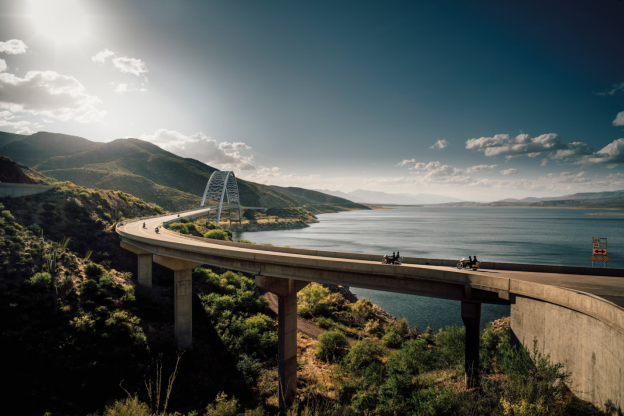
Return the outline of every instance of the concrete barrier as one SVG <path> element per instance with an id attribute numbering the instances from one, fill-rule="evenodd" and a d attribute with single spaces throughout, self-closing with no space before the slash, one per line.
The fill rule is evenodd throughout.
<path id="1" fill-rule="evenodd" d="M 51 189 L 55 188 L 55 186 L 35 184 L 2 183 L 0 183 L 0 198 L 11 198 L 22 197 L 41 193 L 46 192 Z"/>

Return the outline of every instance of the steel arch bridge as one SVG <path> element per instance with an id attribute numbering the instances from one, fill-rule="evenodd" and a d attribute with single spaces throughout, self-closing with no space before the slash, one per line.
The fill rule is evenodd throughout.
<path id="1" fill-rule="evenodd" d="M 216 171 L 211 175 L 204 192 L 201 204 L 201 208 L 204 206 L 206 199 L 216 201 L 219 203 L 216 221 L 216 224 L 219 225 L 224 199 L 227 198 L 226 209 L 238 208 L 239 214 L 239 220 L 242 220 L 242 213 L 236 178 L 233 171 Z"/>

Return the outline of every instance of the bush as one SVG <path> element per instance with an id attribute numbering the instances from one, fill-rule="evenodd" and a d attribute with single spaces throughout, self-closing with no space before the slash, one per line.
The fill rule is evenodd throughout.
<path id="1" fill-rule="evenodd" d="M 80 197 L 84 199 L 88 199 L 92 196 L 91 195 L 89 192 L 83 191 L 85 192 L 81 192 L 77 195 Z"/>
<path id="2" fill-rule="evenodd" d="M 241 239 L 237 242 L 241 243 L 250 244 L 256 244 L 254 243 L 249 240 L 243 239 Z"/>
<path id="3" fill-rule="evenodd" d="M 403 343 L 403 339 L 400 335 L 395 332 L 389 332 L 381 338 L 388 347 L 393 348 L 399 348 Z"/>
<path id="4" fill-rule="evenodd" d="M 181 222 L 185 224 L 187 224 L 191 222 L 188 217 L 183 217 L 182 219 L 181 217 Z"/>
<path id="5" fill-rule="evenodd" d="M 178 223 L 174 223 L 169 226 L 169 230 L 183 234 L 189 234 L 189 232 L 187 226 L 184 224 Z"/>
<path id="6" fill-rule="evenodd" d="M 45 211 L 54 211 L 56 207 L 56 204 L 50 203 L 48 202 L 43 204 L 43 207 Z"/>
<path id="7" fill-rule="evenodd" d="M 100 265 L 96 264 L 90 264 L 86 266 L 85 270 L 86 276 L 97 280 L 104 272 L 103 268 Z"/>
<path id="8" fill-rule="evenodd" d="M 89 279 L 82 283 L 82 293 L 83 293 L 88 297 L 92 297 L 96 296 L 99 292 L 99 288 L 97 283 L 95 280 Z"/>
<path id="9" fill-rule="evenodd" d="M 334 325 L 334 321 L 330 318 L 323 317 L 319 317 L 314 321 L 322 328 L 328 329 L 330 328 Z"/>
<path id="10" fill-rule="evenodd" d="M 101 416 L 151 416 L 152 413 L 148 405 L 138 400 L 138 397 L 134 396 L 135 397 L 129 397 L 123 400 L 119 400 L 112 405 L 107 407 L 106 408 Z M 90 416 L 98 416 L 97 414 Z"/>
<path id="11" fill-rule="evenodd" d="M 317 284 L 310 284 L 297 293 L 298 304 L 307 307 L 312 315 L 318 315 L 326 313 L 328 305 L 324 302 L 329 294 L 329 289 L 323 287 Z"/>
<path id="12" fill-rule="evenodd" d="M 465 327 L 450 326 L 444 331 L 440 331 L 436 338 L 436 342 L 440 347 L 441 358 L 445 361 L 448 367 L 463 367 L 464 363 L 465 345 Z"/>
<path id="13" fill-rule="evenodd" d="M 231 241 L 231 237 L 224 231 L 226 230 L 220 230 L 216 229 L 210 231 L 204 235 L 204 237 L 210 239 L 214 239 L 226 241 Z"/>
<path id="14" fill-rule="evenodd" d="M 342 361 L 342 367 L 348 371 L 355 372 L 357 373 L 374 362 L 381 362 L 384 352 L 384 347 L 378 343 L 368 340 L 361 340 L 354 344 Z"/>
<path id="15" fill-rule="evenodd" d="M 25 282 L 35 288 L 40 290 L 48 288 L 51 282 L 51 275 L 46 272 L 42 273 L 37 273 Z"/>
<path id="16" fill-rule="evenodd" d="M 333 362 L 338 360 L 345 355 L 346 355 L 349 349 L 349 345 L 345 336 L 343 333 L 336 331 L 329 331 L 319 336 L 316 352 L 318 358 L 327 362 Z"/>
<path id="17" fill-rule="evenodd" d="M 192 231 L 197 231 L 196 225 L 193 223 L 190 223 L 186 224 L 186 226 L 189 232 Z"/>

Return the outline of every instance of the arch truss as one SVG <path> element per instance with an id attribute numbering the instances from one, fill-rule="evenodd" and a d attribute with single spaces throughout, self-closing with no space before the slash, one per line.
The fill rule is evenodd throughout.
<path id="1" fill-rule="evenodd" d="M 211 175 L 204 192 L 201 204 L 202 208 L 207 200 L 217 201 L 219 205 L 216 220 L 216 224 L 219 225 L 221 213 L 222 212 L 224 200 L 226 200 L 226 208 L 230 213 L 230 220 L 231 218 L 232 208 L 234 209 L 238 208 L 239 220 L 242 220 L 242 215 L 237 183 L 234 172 L 230 171 L 216 171 Z"/>

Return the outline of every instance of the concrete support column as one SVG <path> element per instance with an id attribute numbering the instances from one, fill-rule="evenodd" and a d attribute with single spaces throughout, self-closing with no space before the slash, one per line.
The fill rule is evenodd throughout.
<path id="1" fill-rule="evenodd" d="M 136 246 L 127 243 L 123 241 L 120 244 L 121 247 L 134 253 L 138 255 L 138 283 L 139 285 L 151 288 L 152 286 L 152 253 Z"/>
<path id="2" fill-rule="evenodd" d="M 152 286 L 152 254 L 138 254 L 138 283 L 139 285 L 151 288 Z"/>
<path id="3" fill-rule="evenodd" d="M 471 389 L 477 387 L 479 383 L 479 352 L 480 330 L 481 303 L 461 301 L 461 316 L 466 329 L 465 344 L 465 379 L 466 389 Z"/>
<path id="4" fill-rule="evenodd" d="M 201 266 L 201 263 L 161 256 L 153 255 L 153 261 L 170 269 L 174 270 L 174 306 L 175 338 L 178 350 L 181 351 L 192 348 L 192 270 L 197 267 Z"/>
<path id="5" fill-rule="evenodd" d="M 292 403 L 296 394 L 297 380 L 297 299 L 296 292 L 285 296 L 278 296 L 278 347 L 279 405 L 281 409 Z"/>
<path id="6" fill-rule="evenodd" d="M 278 390 L 279 406 L 283 409 L 292 403 L 296 395 L 297 379 L 297 292 L 307 286 L 309 282 L 265 276 L 256 276 L 256 284 L 259 288 L 278 295 L 278 371 L 279 381 Z"/>
<path id="7" fill-rule="evenodd" d="M 178 350 L 181 351 L 192 348 L 192 269 L 178 270 L 174 271 L 174 303 L 175 325 L 175 338 Z"/>

